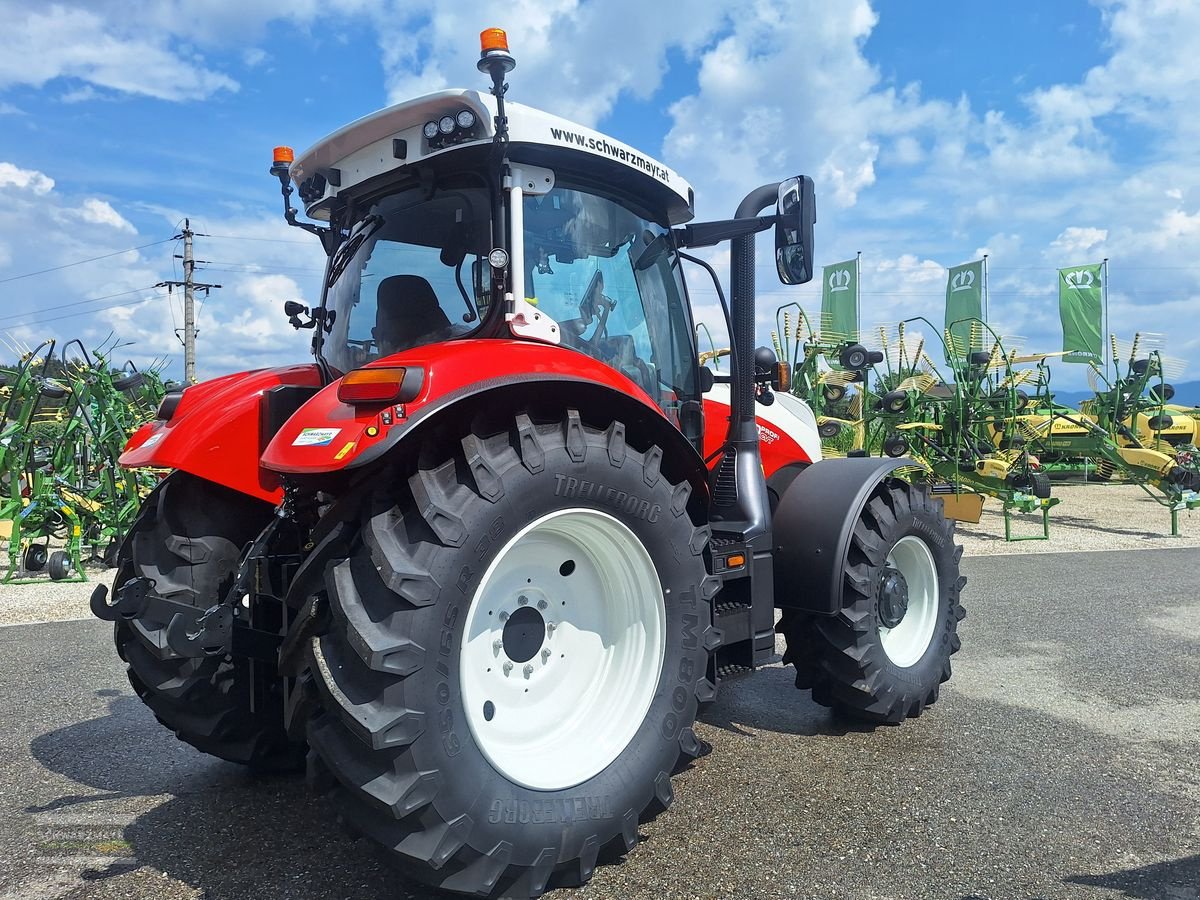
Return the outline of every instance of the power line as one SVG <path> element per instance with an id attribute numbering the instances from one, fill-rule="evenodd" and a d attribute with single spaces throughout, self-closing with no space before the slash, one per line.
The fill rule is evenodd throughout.
<path id="1" fill-rule="evenodd" d="M 105 311 L 125 307 L 135 307 L 164 296 L 159 293 L 148 297 L 144 297 L 131 301 L 113 304 L 91 310 L 43 319 L 38 319 L 33 321 L 12 323 L 2 327 L 6 329 L 35 326 L 77 317 L 88 316 Z"/>
<path id="2" fill-rule="evenodd" d="M 94 257 L 64 264 L 45 269 L 4 278 L 0 278 L 0 283 L 5 283 L 52 272 L 108 258 L 129 252 L 167 243 L 175 239 L 174 237 L 120 250 Z"/>
<path id="3" fill-rule="evenodd" d="M 37 310 L 1 316 L 0 321 L 31 315 L 40 315 L 46 312 L 78 306 L 141 292 L 147 290 L 153 290 L 155 286 L 152 285 L 101 296 L 43 308 Z"/>
<path id="4" fill-rule="evenodd" d="M 227 239 L 245 241 L 268 242 L 286 244 L 291 244 L 311 246 L 313 242 L 309 241 L 304 241 L 281 239 L 237 235 L 217 234 L 205 234 L 206 237 L 218 239 Z"/>

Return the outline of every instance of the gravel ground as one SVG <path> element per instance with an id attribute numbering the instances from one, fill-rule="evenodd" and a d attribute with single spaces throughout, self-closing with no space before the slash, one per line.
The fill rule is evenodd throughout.
<path id="1" fill-rule="evenodd" d="M 97 583 L 111 584 L 113 570 L 96 569 L 87 571 L 89 582 L 57 583 L 47 579 L 33 583 L 14 585 L 0 585 L 0 627 L 38 622 L 63 621 L 90 617 L 89 598 Z"/>
<path id="2" fill-rule="evenodd" d="M 1179 512 L 1179 537 L 1170 536 L 1170 512 L 1135 485 L 1111 484 L 1054 484 L 1053 495 L 1062 501 L 1050 511 L 1050 541 L 1005 541 L 1003 515 L 999 501 L 986 500 L 980 524 L 958 523 L 957 532 L 966 556 L 1103 550 L 1162 549 L 1200 546 L 1200 509 Z M 1013 524 L 1013 536 L 1040 535 L 1042 531 L 1042 515 L 1016 513 Z"/>

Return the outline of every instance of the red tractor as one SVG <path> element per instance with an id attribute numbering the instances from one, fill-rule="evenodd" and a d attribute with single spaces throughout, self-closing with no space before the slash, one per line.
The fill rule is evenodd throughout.
<path id="1" fill-rule="evenodd" d="M 396 105 L 346 126 L 293 161 L 286 147 L 275 153 L 287 221 L 318 236 L 328 258 L 320 306 L 286 305 L 293 325 L 312 330 L 314 362 L 229 375 L 172 392 L 126 447 L 122 464 L 173 469 L 148 499 L 121 551 L 111 602 L 101 586 L 91 608 L 110 622 L 134 688 L 163 724 L 199 750 L 261 770 L 307 765 L 314 783 L 335 792 L 348 824 L 383 844 L 411 876 L 453 892 L 527 897 L 588 880 L 598 860 L 633 849 L 640 824 L 672 803 L 671 775 L 707 750 L 691 726 L 722 680 L 771 662 L 780 631 L 799 686 L 840 715 L 894 724 L 934 703 L 959 643 L 960 554 L 938 500 L 896 476 L 903 459 L 820 459 L 811 412 L 780 389 L 788 371 L 755 342 L 755 233 L 773 228 L 779 279 L 793 285 L 812 277 L 815 204 L 811 179 L 800 177 L 752 190 L 730 220 L 691 224 L 694 192 L 676 172 L 609 136 L 504 99 L 513 59 L 500 31 L 487 30 L 479 67 L 492 78 L 491 94 L 450 89 Z M 699 362 L 683 262 L 713 271 L 685 250 L 732 241 L 729 316 L 732 374 L 719 383 Z M 309 222 L 290 206 L 297 190 Z"/>

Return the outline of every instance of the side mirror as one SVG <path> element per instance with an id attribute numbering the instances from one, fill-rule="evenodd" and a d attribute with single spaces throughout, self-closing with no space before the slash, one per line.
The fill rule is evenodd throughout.
<path id="1" fill-rule="evenodd" d="M 290 324 L 296 329 L 312 328 L 315 324 L 315 318 L 311 318 L 306 322 L 299 317 L 309 313 L 309 308 L 304 304 L 298 301 L 292 300 L 287 300 L 284 304 L 284 313 L 288 316 Z"/>
<path id="2" fill-rule="evenodd" d="M 813 276 L 813 252 L 814 246 L 813 229 L 816 219 L 815 189 L 812 179 L 806 176 L 798 176 L 781 182 L 778 189 L 777 218 L 775 230 L 777 271 L 781 282 L 790 285 L 807 283 Z"/>
<path id="3" fill-rule="evenodd" d="M 698 385 L 701 394 L 709 393 L 715 384 L 715 376 L 712 370 L 705 366 L 701 365 L 698 370 Z"/>

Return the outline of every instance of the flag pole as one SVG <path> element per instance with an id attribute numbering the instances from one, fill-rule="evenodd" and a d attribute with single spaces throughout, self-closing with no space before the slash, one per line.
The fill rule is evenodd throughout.
<path id="1" fill-rule="evenodd" d="M 861 312 L 861 262 L 862 250 L 857 250 L 856 255 L 855 290 L 856 294 L 855 299 L 855 340 L 861 340 L 860 326 Z"/>
<path id="2" fill-rule="evenodd" d="M 983 316 L 985 325 L 988 320 L 988 265 L 987 267 L 988 253 L 983 254 Z"/>
<path id="3" fill-rule="evenodd" d="M 1102 288 L 1104 331 L 1102 338 L 1102 343 L 1105 360 L 1105 370 L 1106 376 L 1109 371 L 1109 356 L 1108 345 L 1110 344 L 1109 333 L 1108 306 L 1108 258 L 1102 259 Z"/>

